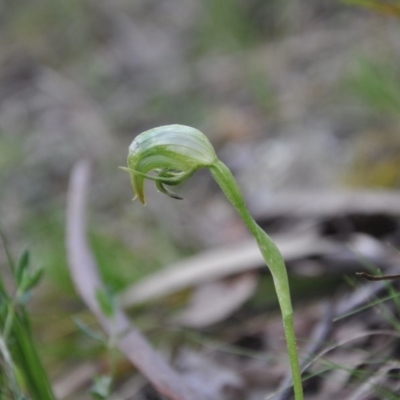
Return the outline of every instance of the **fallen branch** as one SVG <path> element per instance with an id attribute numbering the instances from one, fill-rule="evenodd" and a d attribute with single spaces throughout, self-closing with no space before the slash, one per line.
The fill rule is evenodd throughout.
<path id="1" fill-rule="evenodd" d="M 378 190 L 374 191 L 368 190 L 361 190 L 357 191 L 329 192 L 315 192 L 295 191 L 272 194 L 268 197 L 260 195 L 250 203 L 253 212 L 257 218 L 294 217 L 315 217 L 319 218 L 336 216 L 346 214 L 366 214 L 364 215 L 379 214 L 400 215 L 400 191 L 396 191 Z"/>
<path id="2" fill-rule="evenodd" d="M 159 392 L 172 400 L 204 400 L 208 398 L 185 383 L 182 376 L 172 369 L 160 354 L 156 352 L 146 339 L 131 323 L 123 312 L 118 309 L 112 319 L 106 316 L 99 306 L 96 295 L 99 289 L 104 289 L 104 285 L 99 276 L 97 266 L 93 255 L 90 249 L 86 235 L 86 206 L 90 172 L 89 161 L 81 161 L 76 164 L 71 174 L 67 206 L 67 222 L 66 241 L 69 266 L 72 278 L 77 291 L 86 304 L 94 314 L 105 331 L 109 334 L 120 338 L 117 343 L 117 347 L 132 363 L 154 386 Z"/>

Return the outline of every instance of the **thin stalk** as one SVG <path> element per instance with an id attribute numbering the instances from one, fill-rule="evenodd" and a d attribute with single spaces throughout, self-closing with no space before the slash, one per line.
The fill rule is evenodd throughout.
<path id="1" fill-rule="evenodd" d="M 14 364 L 10 353 L 7 347 L 6 342 L 0 334 L 0 352 L 4 360 L 5 372 L 8 378 L 11 391 L 12 391 L 14 399 L 20 399 L 22 395 L 15 375 L 14 368 Z"/>
<path id="2" fill-rule="evenodd" d="M 7 312 L 6 319 L 4 324 L 4 328 L 2 334 L 4 342 L 7 343 L 12 327 L 14 319 L 15 312 L 15 308 L 14 304 L 11 299 L 7 307 Z"/>
<path id="3" fill-rule="evenodd" d="M 28 316 L 25 310 L 21 308 L 14 318 L 11 336 L 14 341 L 11 348 L 14 360 L 18 366 L 24 378 L 27 387 L 33 400 L 55 400 L 49 378 L 42 364 L 37 351 L 37 346 L 34 340 L 29 321 Z"/>
<path id="4" fill-rule="evenodd" d="M 285 264 L 282 256 L 278 248 L 268 235 L 257 224 L 248 210 L 243 196 L 232 174 L 226 165 L 219 160 L 217 160 L 210 166 L 210 170 L 214 178 L 228 199 L 237 211 L 255 238 L 265 261 L 270 269 L 273 279 L 281 311 L 282 315 L 285 334 L 292 373 L 295 399 L 300 400 L 304 399 L 301 377 L 301 373 L 295 333 L 289 283 Z"/>
<path id="5" fill-rule="evenodd" d="M 10 251 L 6 237 L 3 231 L 0 228 L 0 237 L 2 241 L 3 246 L 5 251 L 8 263 L 9 266 L 12 273 L 15 269 L 15 263 Z"/>
<path id="6" fill-rule="evenodd" d="M 392 280 L 400 278 L 400 274 L 392 275 L 372 275 L 365 272 L 356 272 L 356 275 L 359 276 L 363 277 L 368 280 L 373 281 Z"/>

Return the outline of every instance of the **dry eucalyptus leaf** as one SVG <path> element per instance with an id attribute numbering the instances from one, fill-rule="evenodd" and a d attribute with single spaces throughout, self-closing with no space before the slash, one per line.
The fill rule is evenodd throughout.
<path id="1" fill-rule="evenodd" d="M 243 380 L 235 370 L 212 359 L 200 353 L 184 349 L 186 350 L 180 352 L 176 360 L 177 369 L 181 371 L 183 378 L 193 387 L 204 392 L 208 399 L 213 400 L 238 400 L 244 398 L 243 394 L 244 386 Z"/>
<path id="2" fill-rule="evenodd" d="M 265 266 L 263 258 L 254 240 L 247 240 L 236 244 L 203 252 L 190 258 L 181 261 L 151 275 L 134 285 L 126 289 L 121 296 L 121 302 L 126 307 L 156 299 L 186 288 L 194 286 Z M 286 261 L 317 254 L 331 254 L 337 252 L 340 247 L 332 242 L 324 239 L 318 238 L 314 231 L 309 231 L 297 236 L 292 235 L 273 237 L 276 243 Z"/>
<path id="3" fill-rule="evenodd" d="M 207 283 L 198 287 L 195 291 L 189 305 L 175 320 L 178 324 L 189 327 L 198 328 L 202 328 L 221 321 L 227 318 L 239 308 L 251 297 L 255 290 L 257 285 L 257 275 L 254 273 L 246 273 L 234 278 Z"/>

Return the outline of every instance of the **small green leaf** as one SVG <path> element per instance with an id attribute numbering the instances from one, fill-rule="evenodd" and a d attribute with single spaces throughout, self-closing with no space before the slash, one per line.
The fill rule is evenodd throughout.
<path id="1" fill-rule="evenodd" d="M 94 378 L 94 383 L 90 391 L 91 394 L 94 399 L 99 400 L 104 400 L 108 398 L 111 394 L 112 377 L 108 375 L 104 375 L 102 376 L 98 376 Z"/>
<path id="2" fill-rule="evenodd" d="M 39 268 L 32 273 L 30 273 L 28 269 L 25 269 L 21 277 L 21 281 L 18 287 L 18 292 L 22 295 L 28 292 L 39 283 L 42 278 L 44 274 L 44 270 L 43 268 Z"/>
<path id="3" fill-rule="evenodd" d="M 73 318 L 74 323 L 75 323 L 80 330 L 86 335 L 92 339 L 101 343 L 105 345 L 107 345 L 107 340 L 105 336 L 100 333 L 93 331 L 89 326 L 79 319 L 77 318 Z"/>
<path id="4" fill-rule="evenodd" d="M 27 291 L 31 289 L 37 285 L 40 282 L 44 275 L 44 268 L 39 268 L 31 274 L 27 280 L 26 287 L 25 285 L 25 290 Z"/>
<path id="5" fill-rule="evenodd" d="M 96 297 L 101 309 L 106 316 L 110 318 L 112 318 L 115 314 L 115 312 L 117 304 L 117 299 L 114 293 L 113 294 L 110 290 L 104 289 L 98 289 L 96 292 Z"/>
<path id="6" fill-rule="evenodd" d="M 25 272 L 28 269 L 29 265 L 30 255 L 28 250 L 24 250 L 18 262 L 17 267 L 15 273 L 15 278 L 18 286 L 20 286 L 22 282 Z"/>

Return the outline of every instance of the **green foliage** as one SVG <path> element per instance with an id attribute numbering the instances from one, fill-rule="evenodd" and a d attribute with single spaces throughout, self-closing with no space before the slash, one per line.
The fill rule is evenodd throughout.
<path id="1" fill-rule="evenodd" d="M 154 271 L 161 265 L 160 257 L 156 254 L 148 254 L 145 252 L 134 252 L 118 239 L 105 233 L 93 232 L 90 236 L 91 247 L 96 258 L 102 278 L 112 288 L 117 292 L 124 289 L 130 284 L 135 282 Z M 164 246 L 171 247 L 164 239 L 160 237 L 160 249 Z"/>
<path id="2" fill-rule="evenodd" d="M 387 116 L 399 116 L 400 112 L 400 83 L 398 78 L 399 72 L 393 65 L 374 62 L 369 60 L 364 59 L 359 62 L 356 72 L 346 80 L 346 87 L 363 102 L 370 107 L 372 112 L 379 116 L 383 114 Z"/>
<path id="3" fill-rule="evenodd" d="M 354 70 L 344 81 L 346 91 L 359 101 L 369 113 L 369 118 L 373 124 L 354 141 L 354 155 L 352 164 L 346 173 L 345 182 L 356 187 L 394 188 L 400 186 L 400 158 L 399 154 L 400 144 L 398 132 L 400 119 L 400 83 L 398 78 L 400 71 L 395 64 L 395 60 L 375 61 L 363 58 L 359 60 Z"/>
<path id="4" fill-rule="evenodd" d="M 277 108 L 276 100 L 275 96 L 267 77 L 265 71 L 259 71 L 255 70 L 250 70 L 247 79 L 249 88 L 251 89 L 253 97 L 262 111 L 269 113 Z"/>
<path id="5" fill-rule="evenodd" d="M 30 271 L 29 258 L 29 253 L 26 249 L 20 258 L 15 271 L 15 277 L 19 293 L 21 298 L 26 298 L 26 296 L 29 292 L 29 290 L 35 287 L 39 282 L 43 276 L 43 268 L 36 269 L 35 271 Z"/>
<path id="6" fill-rule="evenodd" d="M 74 321 L 77 326 L 81 332 L 85 334 L 88 337 L 103 344 L 104 345 L 107 341 L 106 337 L 102 334 L 97 332 L 92 329 L 84 322 L 77 318 L 74 318 Z"/>
<path id="7" fill-rule="evenodd" d="M 57 286 L 59 290 L 63 290 L 66 294 L 73 292 L 73 286 L 67 264 L 67 257 L 64 242 L 64 230 L 63 226 L 64 222 L 60 214 L 51 209 L 43 212 L 40 217 L 34 216 L 26 223 L 26 230 L 31 238 L 32 258 L 36 260 L 42 265 L 47 275 Z"/>
<path id="8" fill-rule="evenodd" d="M 364 7 L 372 10 L 379 13 L 392 16 L 400 17 L 400 3 L 396 0 L 387 1 L 383 0 L 343 0 L 341 1 L 349 5 L 354 5 Z"/>
<path id="9" fill-rule="evenodd" d="M 107 289 L 103 290 L 99 288 L 96 292 L 96 297 L 102 311 L 107 317 L 112 318 L 115 314 L 115 312 L 117 308 L 117 301 L 116 294 L 112 292 L 113 291 Z"/>
<path id="10" fill-rule="evenodd" d="M 56 65 L 67 61 L 71 58 L 83 53 L 97 39 L 93 24 L 94 13 L 87 1 L 75 0 L 64 1 L 60 0 L 36 0 L 28 3 L 10 2 L 5 6 L 8 16 L 3 26 L 3 35 L 12 40 L 18 41 L 19 45 L 27 48 L 32 53 L 39 57 L 44 57 L 46 61 Z"/>
<path id="11" fill-rule="evenodd" d="M 364 133 L 355 143 L 355 154 L 351 167 L 347 172 L 345 180 L 350 185 L 356 187 L 385 188 L 392 189 L 400 186 L 400 139 L 397 131 L 394 126 L 392 131 L 377 130 Z"/>
<path id="12" fill-rule="evenodd" d="M 20 160 L 21 154 L 21 148 L 19 144 L 16 140 L 2 135 L 1 129 L 0 131 L 0 172 L 2 172 L 12 165 L 15 165 Z"/>
<path id="13" fill-rule="evenodd" d="M 25 387 L 33 400 L 55 400 L 48 377 L 38 356 L 37 349 L 32 333 L 29 318 L 25 308 L 25 304 L 29 298 L 30 290 L 37 285 L 42 274 L 39 270 L 33 270 L 30 263 L 29 251 L 24 251 L 17 264 L 13 260 L 4 236 L 2 236 L 4 247 L 9 260 L 9 266 L 14 278 L 16 287 L 15 294 L 9 295 L 0 275 L 0 289 L 2 300 L 2 306 L 0 310 L 0 325 L 2 329 L 0 335 L 0 352 L 6 367 L 4 372 L 0 372 L 0 379 L 3 383 L 4 390 L 9 392 L 10 399 L 17 400 L 24 398 Z M 23 381 L 22 385 L 16 376 L 17 369 Z"/>
<path id="14" fill-rule="evenodd" d="M 201 20 L 202 24 L 200 32 L 201 40 L 200 49 L 204 50 L 208 50 L 214 47 L 221 47 L 228 51 L 245 47 L 254 42 L 254 30 L 243 3 L 237 0 L 209 0 L 206 2 L 205 17 Z"/>
<path id="15" fill-rule="evenodd" d="M 93 398 L 97 400 L 101 400 L 108 399 L 111 394 L 112 377 L 111 379 L 111 377 L 107 375 L 102 375 L 104 376 L 99 376 L 95 377 L 95 381 L 90 391 L 91 394 Z"/>
<path id="16" fill-rule="evenodd" d="M 43 269 L 33 269 L 30 261 L 31 259 L 29 251 L 25 250 L 20 257 L 18 262 L 14 262 L 4 236 L 0 233 L 9 262 L 9 266 L 15 282 L 15 293 L 9 294 L 0 275 L 0 362 L 4 368 L 0 369 L 0 400 L 55 400 L 49 379 L 38 355 L 37 346 L 34 340 L 28 314 L 25 306 L 30 297 L 30 292 L 39 282 L 43 274 Z M 108 399 L 111 394 L 112 377 L 114 360 L 113 355 L 115 344 L 115 337 L 108 338 L 104 335 L 95 331 L 79 319 L 75 319 L 75 323 L 81 331 L 107 349 L 110 357 L 110 375 L 95 377 L 93 386 L 90 393 L 94 399 Z M 107 316 L 111 317 L 115 314 L 117 299 L 114 293 L 109 290 L 97 291 L 97 297 L 101 309 Z"/>
<path id="17" fill-rule="evenodd" d="M 162 264 L 161 255 L 157 252 L 133 251 L 119 239 L 99 228 L 89 233 L 90 244 L 97 261 L 102 278 L 111 287 L 117 291 L 122 290 L 134 282 L 155 271 Z M 38 218 L 32 218 L 27 225 L 27 229 L 31 238 L 31 246 L 34 250 L 31 257 L 42 265 L 47 275 L 56 286 L 65 293 L 70 293 L 74 292 L 73 286 L 67 264 L 67 257 L 64 242 L 64 222 L 59 214 L 49 210 Z M 167 237 L 160 232 L 155 240 L 160 251 L 173 257 L 176 251 Z"/>

